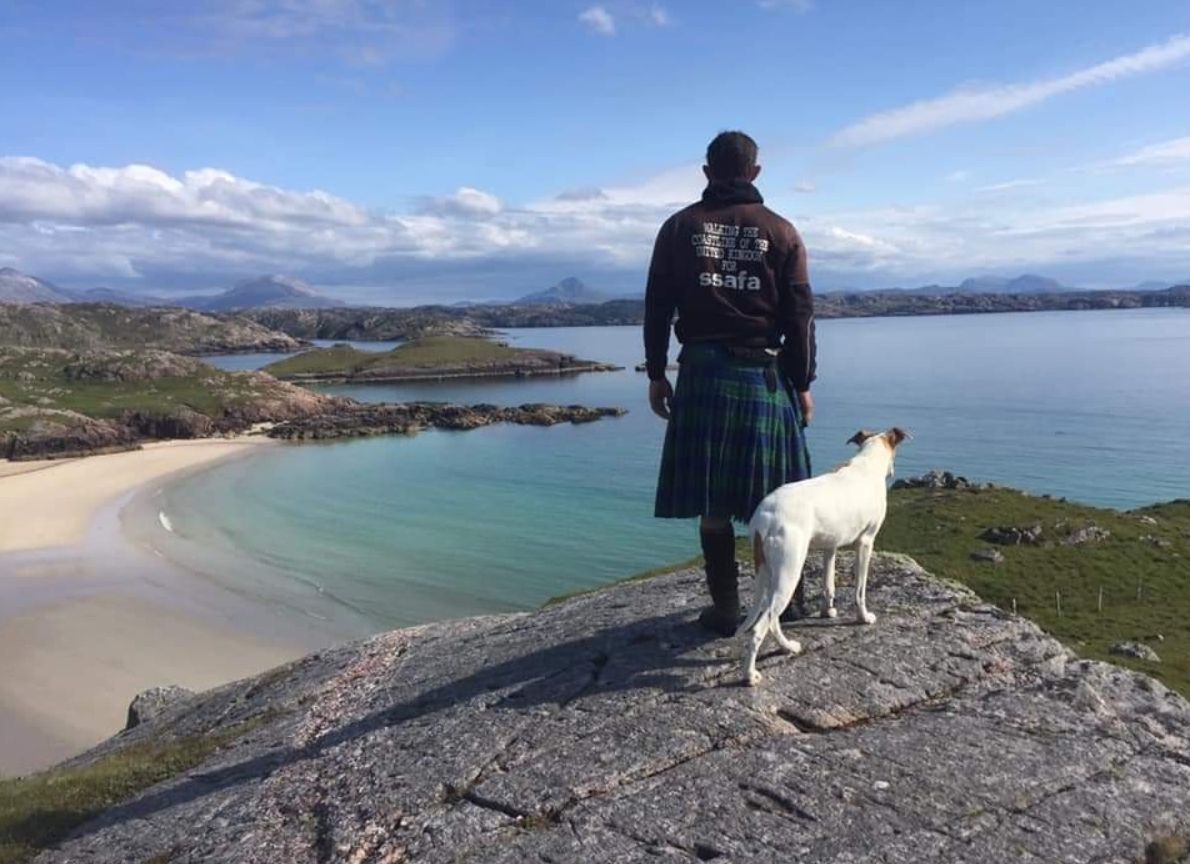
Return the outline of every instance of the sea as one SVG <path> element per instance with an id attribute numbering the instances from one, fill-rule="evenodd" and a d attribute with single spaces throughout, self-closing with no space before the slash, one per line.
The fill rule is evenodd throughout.
<path id="1" fill-rule="evenodd" d="M 266 595 L 270 585 L 309 614 L 332 606 L 376 630 L 459 616 L 530 609 L 555 596 L 586 589 L 698 554 L 695 522 L 653 519 L 653 495 L 665 424 L 647 409 L 647 376 L 632 369 L 644 359 L 639 327 L 509 329 L 501 337 L 513 345 L 556 349 L 625 366 L 624 371 L 562 378 L 494 379 L 324 388 L 359 400 L 518 404 L 538 402 L 626 407 L 628 415 L 587 425 L 546 428 L 495 426 L 467 432 L 429 431 L 412 436 L 272 447 L 156 489 L 133 531 L 168 557 L 236 588 L 249 583 Z M 1122 510 L 1190 495 L 1190 309 L 1156 309 L 827 320 L 818 322 L 819 377 L 814 386 L 817 414 L 808 432 L 815 471 L 825 471 L 849 457 L 848 437 L 859 430 L 902 426 L 913 434 L 897 456 L 896 473 L 905 478 L 936 467 L 984 481 Z M 241 355 L 210 360 L 226 368 L 252 368 L 278 357 Z M 388 348 L 394 344 L 359 343 L 360 348 Z"/>

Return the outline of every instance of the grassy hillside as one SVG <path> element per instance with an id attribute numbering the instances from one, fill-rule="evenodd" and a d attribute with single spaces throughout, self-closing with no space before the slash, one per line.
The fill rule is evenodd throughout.
<path id="1" fill-rule="evenodd" d="M 428 377 L 439 375 L 490 375 L 545 372 L 555 372 L 573 366 L 592 365 L 567 355 L 534 349 L 513 348 L 503 343 L 479 337 L 440 335 L 426 337 L 403 344 L 388 352 L 366 352 L 344 345 L 314 350 L 265 366 L 265 372 L 284 379 L 346 378 L 377 380 Z"/>
<path id="2" fill-rule="evenodd" d="M 106 304 L 78 304 L 62 306 L 38 305 L 0 305 L 0 345 L 74 350 L 97 349 L 154 349 L 183 354 L 232 353 L 246 351 L 296 351 L 302 346 L 297 340 L 252 321 L 232 316 L 218 317 L 180 308 L 129 308 Z"/>
<path id="3" fill-rule="evenodd" d="M 899 490 L 890 494 L 889 514 L 876 547 L 910 554 L 932 573 L 967 585 L 986 599 L 1009 611 L 1015 602 L 1018 613 L 1033 620 L 1084 657 L 1104 660 L 1148 673 L 1190 698 L 1190 501 L 1183 500 L 1125 513 L 997 488 L 972 490 Z M 1040 525 L 1041 545 L 998 546 L 980 539 L 980 534 L 992 527 L 1030 528 Z M 1109 654 L 1109 646 L 1123 639 L 1144 642 L 1162 658 L 1160 663 Z M 1104 540 L 1078 545 L 1064 545 L 1072 532 L 1092 524 L 1110 532 Z M 972 551 L 995 547 L 1005 558 L 999 565 L 972 559 Z"/>
<path id="4" fill-rule="evenodd" d="M 233 431 L 262 420 L 285 420 L 327 410 L 342 401 L 310 392 L 259 373 L 227 373 L 197 360 L 158 351 L 90 351 L 79 353 L 64 350 L 0 347 L 0 458 L 30 458 L 41 455 L 66 455 L 129 446 L 140 438 L 202 437 L 223 431 Z"/>

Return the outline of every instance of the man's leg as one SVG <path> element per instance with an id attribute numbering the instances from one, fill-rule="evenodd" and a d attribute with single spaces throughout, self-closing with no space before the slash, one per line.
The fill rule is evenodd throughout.
<path id="1" fill-rule="evenodd" d="M 700 523 L 700 539 L 705 561 L 706 581 L 713 605 L 700 614 L 699 621 L 704 628 L 723 636 L 729 636 L 734 634 L 740 622 L 740 609 L 738 587 L 738 568 L 735 557 L 735 541 L 734 530 L 729 519 L 703 516 Z"/>

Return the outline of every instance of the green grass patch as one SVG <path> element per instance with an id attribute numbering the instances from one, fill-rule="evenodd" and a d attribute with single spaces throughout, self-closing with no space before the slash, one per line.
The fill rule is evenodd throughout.
<path id="1" fill-rule="evenodd" d="M 155 784 L 192 769 L 221 747 L 246 734 L 268 719 L 266 715 L 218 733 L 169 741 L 136 744 L 83 767 L 50 770 L 30 777 L 0 780 L 0 864 L 26 864 L 40 852 L 62 841 L 78 826 Z"/>
<path id="2" fill-rule="evenodd" d="M 1125 513 L 997 488 L 974 490 L 899 490 L 890 494 L 888 515 L 876 548 L 909 554 L 931 573 L 966 585 L 1005 610 L 1013 607 L 1082 655 L 1141 670 L 1190 697 L 1190 502 L 1180 501 Z M 1042 526 L 1042 545 L 995 546 L 979 538 L 990 527 L 1029 527 Z M 1157 663 L 1109 654 L 1109 646 L 1124 639 L 1146 642 L 1162 659 Z M 1072 547 L 1060 543 L 1065 532 L 1091 523 L 1111 532 L 1106 540 Z M 1005 558 L 998 565 L 972 560 L 972 551 L 996 547 Z M 1157 520 L 1150 525 L 1140 517 Z"/>

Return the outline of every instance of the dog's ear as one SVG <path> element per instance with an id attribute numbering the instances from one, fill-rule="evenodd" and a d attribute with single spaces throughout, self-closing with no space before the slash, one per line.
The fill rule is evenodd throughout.
<path id="1" fill-rule="evenodd" d="M 846 443 L 850 444 L 854 444 L 861 447 L 866 440 L 880 433 L 877 433 L 861 429 L 854 434 Z"/>
<path id="2" fill-rule="evenodd" d="M 892 448 L 894 449 L 905 440 L 912 438 L 907 432 L 899 427 L 892 427 L 884 433 L 884 436 Z"/>

